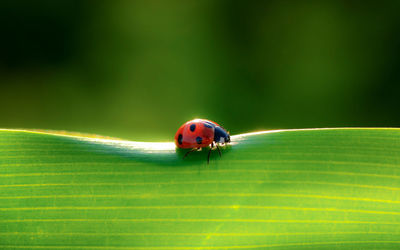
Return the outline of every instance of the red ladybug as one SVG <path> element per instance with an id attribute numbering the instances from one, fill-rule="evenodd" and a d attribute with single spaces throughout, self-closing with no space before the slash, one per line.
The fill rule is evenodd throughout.
<path id="1" fill-rule="evenodd" d="M 185 154 L 183 158 L 184 158 L 190 153 L 201 148 L 210 146 L 207 163 L 209 163 L 210 154 L 212 149 L 216 146 L 221 157 L 221 153 L 218 144 L 224 144 L 230 142 L 230 136 L 228 132 L 218 124 L 212 121 L 207 120 L 203 119 L 196 119 L 187 122 L 180 127 L 177 132 L 175 136 L 175 143 L 177 147 L 182 148 L 193 148 Z"/>

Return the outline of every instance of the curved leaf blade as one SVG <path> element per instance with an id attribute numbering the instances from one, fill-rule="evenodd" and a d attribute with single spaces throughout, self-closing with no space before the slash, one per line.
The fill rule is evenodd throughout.
<path id="1" fill-rule="evenodd" d="M 54 249 L 207 249 L 287 247 L 298 248 L 316 247 L 321 248 L 398 248 L 400 244 L 400 129 L 316 129 L 277 131 L 234 136 L 232 145 L 224 148 L 221 159 L 215 151 L 208 166 L 206 162 L 207 150 L 193 153 L 183 161 L 181 151 L 176 152 L 173 143 L 144 143 L 7 130 L 0 131 L 0 245 L 5 249 L 25 248 Z"/>

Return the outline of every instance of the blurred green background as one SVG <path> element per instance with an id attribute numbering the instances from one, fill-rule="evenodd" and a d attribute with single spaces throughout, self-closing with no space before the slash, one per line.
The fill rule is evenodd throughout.
<path id="1" fill-rule="evenodd" d="M 211 119 L 221 124 L 234 134 L 264 129 L 352 126 L 400 126 L 400 14 L 400 1 L 223 1 L 219 0 L 183 1 L 137 1 L 121 0 L 107 1 L 59 0 L 55 1 L 3 0 L 0 6 L 1 31 L 0 62 L 0 128 L 32 128 L 77 131 L 125 138 L 135 140 L 172 140 L 177 128 L 186 121 L 195 117 Z"/>

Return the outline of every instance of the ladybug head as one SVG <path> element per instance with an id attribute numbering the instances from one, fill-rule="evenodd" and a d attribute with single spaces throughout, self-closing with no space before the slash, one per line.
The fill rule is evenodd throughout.
<path id="1" fill-rule="evenodd" d="M 214 130 L 214 141 L 218 143 L 229 143 L 230 141 L 230 137 L 229 133 L 222 128 L 218 126 L 216 126 Z"/>

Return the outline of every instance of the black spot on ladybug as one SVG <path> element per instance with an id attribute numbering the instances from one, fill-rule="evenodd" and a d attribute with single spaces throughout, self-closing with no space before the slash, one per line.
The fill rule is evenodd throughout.
<path id="1" fill-rule="evenodd" d="M 196 137 L 196 142 L 199 144 L 203 143 L 202 142 L 202 138 L 200 137 Z"/>
<path id="2" fill-rule="evenodd" d="M 208 128 L 212 128 L 213 126 L 209 123 L 205 122 L 204 125 L 204 126 Z"/>
<path id="3" fill-rule="evenodd" d="M 190 131 L 193 132 L 194 132 L 196 128 L 196 124 L 191 124 L 190 127 Z"/>
<path id="4" fill-rule="evenodd" d="M 178 142 L 181 146 L 182 143 L 182 141 L 183 137 L 182 134 L 179 134 L 178 138 Z"/>

